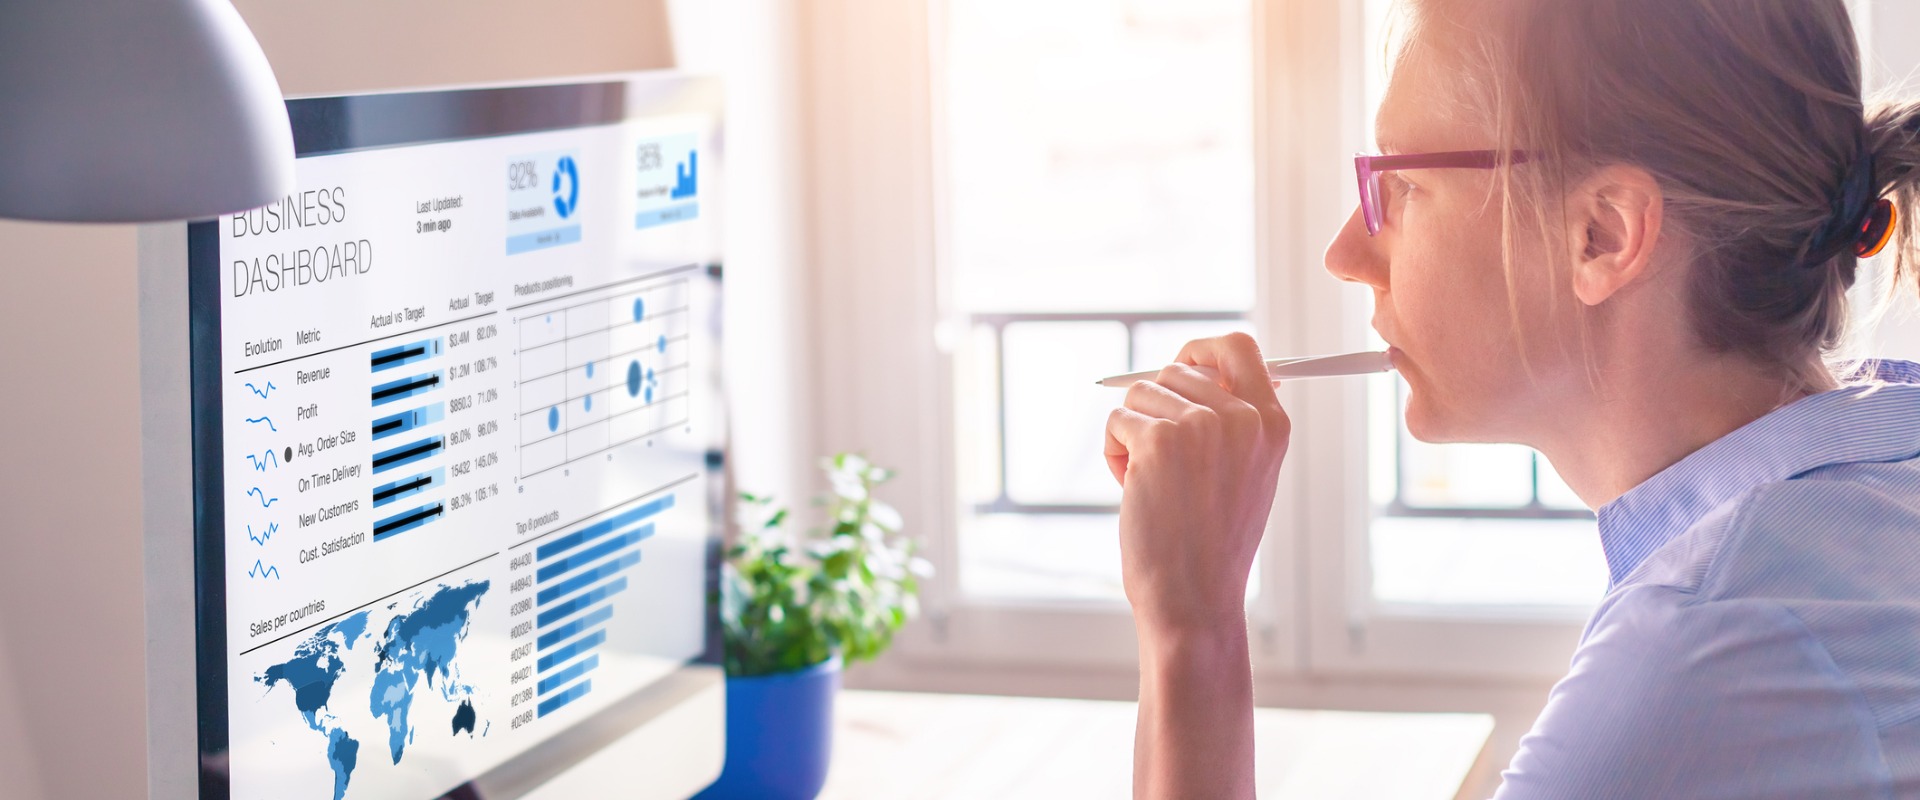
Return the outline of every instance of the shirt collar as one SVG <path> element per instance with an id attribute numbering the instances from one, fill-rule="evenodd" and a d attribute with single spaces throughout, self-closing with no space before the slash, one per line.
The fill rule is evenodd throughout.
<path id="1" fill-rule="evenodd" d="M 1617 585 L 1653 552 L 1718 507 L 1759 485 L 1785 480 L 1831 464 L 1905 460 L 1920 454 L 1920 363 L 1884 360 L 1869 363 L 1874 382 L 1820 393 L 1783 406 L 1688 455 L 1598 510 L 1598 527 L 1612 585 Z"/>

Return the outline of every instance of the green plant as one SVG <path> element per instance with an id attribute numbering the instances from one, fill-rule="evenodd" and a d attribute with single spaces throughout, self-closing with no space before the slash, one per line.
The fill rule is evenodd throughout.
<path id="1" fill-rule="evenodd" d="M 743 677 L 801 670 L 840 654 L 847 664 L 873 659 L 889 646 L 896 631 L 917 612 L 918 579 L 931 574 L 931 565 L 915 555 L 914 543 L 900 535 L 902 520 L 894 509 L 873 497 L 873 489 L 894 475 L 857 455 L 842 453 L 821 461 L 832 489 L 823 502 L 829 527 L 798 538 L 787 532 L 788 512 L 768 498 L 742 494 L 740 540 L 727 551 L 719 601 L 725 641 L 725 664 L 728 675 Z"/>

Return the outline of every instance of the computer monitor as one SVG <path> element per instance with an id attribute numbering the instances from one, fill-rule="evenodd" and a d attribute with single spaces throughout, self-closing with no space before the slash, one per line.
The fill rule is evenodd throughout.
<path id="1" fill-rule="evenodd" d="M 721 521 L 718 273 L 719 91 L 713 81 L 670 75 L 631 75 L 567 82 L 288 100 L 297 151 L 297 188 L 264 208 L 211 220 L 142 230 L 153 772 L 156 793 L 215 798 L 353 798 L 687 796 L 717 776 L 723 757 L 723 709 L 711 604 Z"/>

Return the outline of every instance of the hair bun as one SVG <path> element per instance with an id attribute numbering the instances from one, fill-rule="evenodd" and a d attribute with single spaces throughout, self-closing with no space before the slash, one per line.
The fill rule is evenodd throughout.
<path id="1" fill-rule="evenodd" d="M 1875 158 L 1870 148 L 1862 147 L 1856 161 L 1846 173 L 1837 195 L 1832 198 L 1828 220 L 1814 235 L 1805 252 L 1801 264 L 1804 268 L 1815 269 L 1846 252 L 1861 253 L 1861 241 L 1880 216 L 1880 199 L 1874 185 Z"/>

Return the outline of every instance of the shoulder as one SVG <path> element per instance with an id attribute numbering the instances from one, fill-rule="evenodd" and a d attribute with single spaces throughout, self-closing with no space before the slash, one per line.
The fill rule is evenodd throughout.
<path id="1" fill-rule="evenodd" d="M 1907 746 L 1883 738 L 1886 731 L 1920 723 L 1920 670 L 1909 657 L 1920 650 L 1920 526 L 1920 474 L 1906 463 L 1840 465 L 1755 487 L 1711 512 L 1655 552 L 1608 594 L 1590 623 L 1566 678 L 1553 688 L 1547 706 L 1508 771 L 1501 799 L 1636 796 L 1767 797 L 1878 797 L 1896 780 L 1889 764 L 1913 758 Z M 1901 782 L 1917 777 L 1902 768 Z"/>
<path id="2" fill-rule="evenodd" d="M 1920 601 L 1920 550 L 1913 547 L 1920 535 L 1920 469 L 1909 462 L 1878 464 L 1843 464 L 1816 470 L 1799 477 L 1760 485 L 1723 504 L 1663 546 L 1621 582 L 1622 588 L 1642 585 L 1667 587 L 1686 594 L 1691 603 L 1763 598 L 1789 602 L 1804 598 L 1879 600 L 1910 592 Z"/>
<path id="3" fill-rule="evenodd" d="M 1550 693 L 1548 703 L 1505 775 L 1501 800 L 1602 797 L 1872 797 L 1886 782 L 1874 721 L 1857 702 L 1857 693 L 1804 624 L 1783 605 L 1758 598 L 1701 603 L 1697 595 L 1672 586 L 1638 584 L 1615 592 L 1597 615 L 1566 676 Z"/>
<path id="4" fill-rule="evenodd" d="M 1723 544 L 1687 603 L 1696 607 L 1762 602 L 1779 607 L 1794 618 L 1852 689 L 1878 729 L 1914 731 L 1920 716 L 1920 606 L 1920 490 L 1920 471 L 1910 462 L 1830 466 L 1795 479 L 1760 487 L 1724 523 Z M 1893 745 L 1903 763 L 1920 756 L 1920 741 L 1905 734 Z M 1908 771 L 1920 773 L 1920 763 L 1913 763 Z"/>

